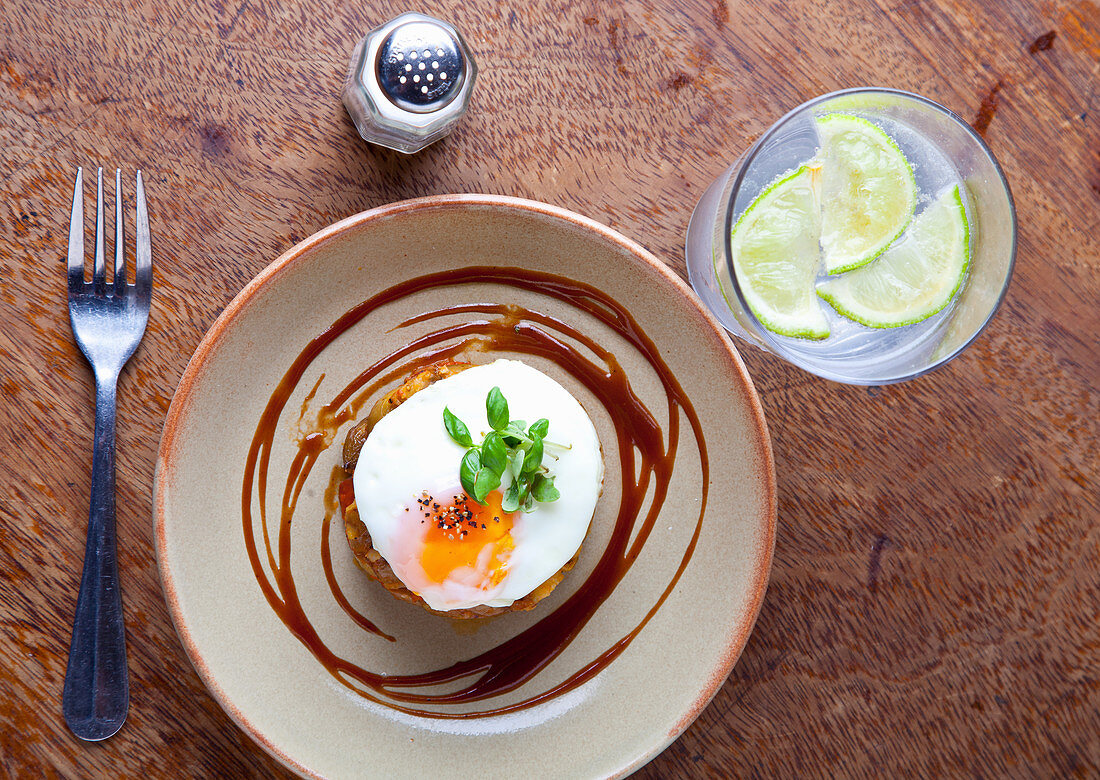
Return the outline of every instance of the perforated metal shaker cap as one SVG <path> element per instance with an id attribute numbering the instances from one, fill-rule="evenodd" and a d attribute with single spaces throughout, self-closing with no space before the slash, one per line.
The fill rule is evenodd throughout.
<path id="1" fill-rule="evenodd" d="M 365 140 L 406 153 L 414 153 L 447 134 L 466 111 L 476 76 L 476 64 L 461 35 L 449 23 L 416 13 L 405 13 L 368 33 L 353 52 L 343 92 L 343 101 L 360 134 Z"/>

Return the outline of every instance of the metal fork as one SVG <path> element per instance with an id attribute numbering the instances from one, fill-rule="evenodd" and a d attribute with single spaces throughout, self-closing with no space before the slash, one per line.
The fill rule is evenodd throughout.
<path id="1" fill-rule="evenodd" d="M 115 434 L 117 381 L 121 370 L 142 339 L 150 308 L 152 280 L 151 251 L 146 201 L 141 173 L 136 174 L 136 244 L 133 283 L 127 283 L 120 169 L 116 171 L 115 196 L 115 241 L 114 276 L 111 284 L 106 281 L 103 204 L 102 167 L 98 170 L 95 253 L 92 281 L 85 281 L 83 188 L 82 169 L 78 168 L 72 207 L 68 252 L 68 296 L 70 320 L 75 339 L 93 369 L 96 387 L 96 407 L 89 520 L 82 575 L 63 692 L 62 709 L 66 722 L 75 735 L 90 742 L 105 739 L 119 731 L 127 715 L 129 697 L 124 625 L 118 575 L 115 515 Z"/>

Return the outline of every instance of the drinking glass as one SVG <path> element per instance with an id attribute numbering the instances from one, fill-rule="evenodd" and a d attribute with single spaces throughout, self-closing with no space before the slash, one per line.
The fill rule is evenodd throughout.
<path id="1" fill-rule="evenodd" d="M 830 93 L 800 105 L 774 124 L 705 191 L 690 220 L 685 250 L 690 282 L 697 293 L 730 333 L 805 370 L 834 381 L 860 385 L 890 384 L 917 377 L 946 363 L 968 346 L 989 322 L 1006 291 L 1015 260 L 1017 231 L 1015 210 L 1009 186 L 998 163 L 980 136 L 962 118 L 927 98 L 893 89 L 857 88 Z M 959 184 L 970 230 L 970 264 L 958 293 L 942 311 L 920 323 L 889 329 L 870 328 L 844 318 L 821 300 L 833 333 L 821 342 L 782 336 L 768 331 L 747 304 L 731 259 L 731 231 L 739 216 L 773 180 L 815 157 L 819 148 L 814 118 L 834 112 L 860 116 L 883 128 L 898 144 L 912 165 L 921 197 L 917 211 L 947 185 Z"/>

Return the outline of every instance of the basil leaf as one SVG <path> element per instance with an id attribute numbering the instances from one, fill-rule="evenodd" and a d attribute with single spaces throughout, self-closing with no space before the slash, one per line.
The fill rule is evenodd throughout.
<path id="1" fill-rule="evenodd" d="M 543 443 L 541 437 L 535 436 L 533 442 L 528 450 L 524 459 L 522 470 L 522 474 L 536 474 L 541 465 L 543 457 Z"/>
<path id="2" fill-rule="evenodd" d="M 525 430 L 525 426 L 524 421 L 518 420 L 511 420 L 507 427 L 502 433 L 503 439 L 506 445 L 514 448 L 523 442 L 528 440 Z"/>
<path id="3" fill-rule="evenodd" d="M 522 473 L 523 464 L 526 452 L 522 449 L 517 449 L 512 453 L 511 470 L 513 475 L 516 479 L 518 481 Z"/>
<path id="4" fill-rule="evenodd" d="M 528 495 L 524 501 L 523 510 L 526 513 L 532 513 L 535 508 L 535 500 L 533 495 Z"/>
<path id="5" fill-rule="evenodd" d="M 451 438 L 457 443 L 465 447 L 473 447 L 473 442 L 469 430 L 465 424 L 445 407 L 443 414 L 444 425 Z"/>
<path id="6" fill-rule="evenodd" d="M 466 453 L 461 462 L 459 473 L 461 483 L 464 490 L 468 496 L 475 497 L 475 483 L 481 467 L 480 455 L 478 449 L 471 449 Z"/>
<path id="7" fill-rule="evenodd" d="M 546 476 L 542 474 L 538 474 L 533 480 L 531 494 L 537 501 L 544 503 L 552 502 L 556 500 L 560 497 L 560 493 L 554 485 L 554 478 Z"/>
<path id="8" fill-rule="evenodd" d="M 474 496 L 478 503 L 484 504 L 489 493 L 499 487 L 501 480 L 500 475 L 494 473 L 487 468 L 483 468 L 478 472 L 474 486 Z"/>
<path id="9" fill-rule="evenodd" d="M 490 425 L 493 429 L 498 431 L 504 429 L 508 426 L 509 420 L 508 404 L 502 393 L 498 387 L 493 387 L 489 392 L 486 401 L 487 418 Z"/>
<path id="10" fill-rule="evenodd" d="M 488 469 L 500 477 L 508 466 L 508 450 L 500 434 L 496 432 L 491 432 L 485 438 L 481 446 L 481 463 L 483 467 Z"/>
<path id="11" fill-rule="evenodd" d="M 541 418 L 531 425 L 528 433 L 531 438 L 545 438 L 548 432 L 549 422 L 546 418 Z"/>
<path id="12" fill-rule="evenodd" d="M 513 481 L 506 491 L 502 501 L 502 510 L 507 513 L 512 513 L 518 510 L 520 505 L 519 488 L 517 481 Z"/>

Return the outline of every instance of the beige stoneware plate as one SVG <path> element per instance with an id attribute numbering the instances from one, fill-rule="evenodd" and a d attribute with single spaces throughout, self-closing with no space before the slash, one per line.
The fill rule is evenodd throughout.
<path id="1" fill-rule="evenodd" d="M 418 199 L 365 212 L 323 230 L 281 256 L 238 295 L 202 341 L 183 376 L 167 417 L 155 475 L 154 521 L 158 563 L 168 605 L 186 652 L 213 695 L 242 729 L 276 758 L 303 775 L 325 777 L 599 777 L 627 775 L 665 748 L 691 723 L 723 683 L 744 648 L 764 596 L 774 542 L 776 501 L 771 447 L 759 401 L 739 356 L 721 329 L 682 281 L 639 245 L 588 219 L 544 204 L 495 196 L 467 195 Z M 511 705 L 553 688 L 598 657 L 639 624 L 688 558 L 674 589 L 625 650 L 595 677 L 546 702 L 500 715 L 442 718 L 408 714 L 367 698 L 332 676 L 271 608 L 246 552 L 245 503 L 256 509 L 259 489 L 242 499 L 249 449 L 267 402 L 298 355 L 343 314 L 373 295 L 418 276 L 474 265 L 553 273 L 595 287 L 625 307 L 654 344 L 698 414 L 710 467 L 709 494 L 701 521 L 702 455 L 682 417 L 666 503 L 628 573 L 564 651 L 517 689 L 483 703 L 441 708 L 450 715 Z M 348 421 L 305 478 L 289 528 L 290 568 L 304 612 L 328 648 L 361 668 L 389 675 L 435 671 L 492 649 L 553 613 L 586 581 L 610 540 L 623 488 L 611 417 L 583 384 L 547 360 L 524 358 L 571 389 L 592 416 L 605 450 L 605 488 L 577 566 L 536 610 L 464 625 L 394 599 L 355 569 L 338 516 L 329 527 L 333 577 L 351 606 L 397 640 L 393 643 L 361 629 L 337 602 L 322 567 L 322 532 L 329 480 Z M 377 308 L 324 349 L 305 372 L 274 429 L 266 494 L 269 533 L 276 538 L 285 479 L 319 409 L 371 363 L 436 326 L 398 324 L 423 312 L 458 303 L 513 303 L 557 317 L 615 355 L 639 397 L 669 436 L 671 410 L 651 364 L 605 322 L 552 297 L 490 281 L 420 292 Z M 261 545 L 260 561 L 264 582 L 274 578 Z M 248 533 L 263 539 L 255 518 Z"/>

